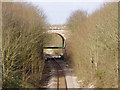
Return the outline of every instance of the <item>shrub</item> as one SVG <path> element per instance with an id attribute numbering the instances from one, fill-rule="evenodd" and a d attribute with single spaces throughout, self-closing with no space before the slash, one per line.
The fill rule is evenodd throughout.
<path id="1" fill-rule="evenodd" d="M 105 5 L 99 10 L 95 12 L 91 15 L 85 20 L 82 23 L 77 20 L 80 20 L 76 18 L 74 21 L 79 22 L 76 24 L 75 22 L 71 21 L 68 22 L 70 23 L 74 23 L 69 26 L 69 24 L 68 23 L 68 28 L 71 29 L 72 33 L 71 37 L 69 41 L 70 41 L 69 47 L 71 48 L 69 51 L 71 59 L 74 69 L 76 73 L 79 78 L 79 80 L 83 80 L 83 85 L 85 85 L 80 87 L 87 87 L 91 84 L 95 85 L 95 87 L 104 88 L 113 88 L 118 87 L 117 83 L 118 79 L 118 38 L 118 3 L 114 3 L 116 2 L 112 3 L 108 3 Z M 74 19 L 75 17 L 74 15 L 74 17 L 70 17 L 71 19 L 73 18 Z M 73 25 L 78 25 L 77 27 Z M 78 16 L 81 16 L 79 13 Z M 74 27 L 74 29 L 70 28 L 73 27 Z"/>
<path id="2" fill-rule="evenodd" d="M 2 6 L 2 20 L 3 24 L 2 29 L 2 44 L 3 62 L 3 88 L 7 88 L 26 87 L 39 87 L 39 83 L 38 83 L 41 78 L 42 72 L 44 66 L 44 62 L 42 52 L 42 47 L 44 44 L 45 43 L 44 40 L 45 35 L 43 35 L 44 30 L 45 32 L 46 22 L 44 13 L 40 10 L 38 10 L 34 7 L 28 3 L 20 3 L 4 2 Z"/>

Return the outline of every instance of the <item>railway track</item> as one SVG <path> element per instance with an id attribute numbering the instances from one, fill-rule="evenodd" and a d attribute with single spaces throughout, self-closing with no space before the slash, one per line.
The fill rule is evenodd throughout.
<path id="1" fill-rule="evenodd" d="M 56 87 L 54 87 L 58 89 L 57 90 L 61 89 L 62 88 L 66 89 L 67 90 L 67 83 L 66 78 L 64 72 L 64 71 L 60 65 L 57 61 L 56 59 L 55 61 L 55 57 L 53 61 L 53 59 L 51 60 L 50 61 L 55 69 L 56 71 Z"/>

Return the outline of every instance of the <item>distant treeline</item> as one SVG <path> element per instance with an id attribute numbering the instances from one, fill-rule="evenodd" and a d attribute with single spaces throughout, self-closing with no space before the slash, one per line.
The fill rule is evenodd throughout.
<path id="1" fill-rule="evenodd" d="M 37 9 L 38 8 L 34 7 L 28 3 L 20 3 L 4 2 L 6 3 L 2 3 L 2 44 L 3 62 L 3 78 L 2 76 L 3 82 L 2 87 L 5 88 L 28 88 L 39 87 L 39 83 L 41 78 L 42 72 L 44 65 L 43 55 L 42 48 L 45 42 L 44 43 L 44 38 L 47 36 L 43 35 L 43 33 L 45 31 L 46 23 L 46 18 L 44 14 L 41 10 L 37 10 Z"/>
<path id="2" fill-rule="evenodd" d="M 68 43 L 67 41 L 67 50 L 66 48 L 67 56 L 67 61 L 69 57 L 69 61 L 71 62 L 78 77 L 81 82 L 81 88 L 84 87 L 88 87 L 94 85 L 94 87 L 99 88 L 117 88 L 118 84 L 118 3 L 112 2 L 114 3 L 107 3 L 104 5 L 103 5 L 101 9 L 94 12 L 92 15 L 88 16 L 87 15 L 85 11 L 83 11 L 79 10 L 73 13 L 68 19 L 67 26 L 72 33 L 70 39 Z"/>

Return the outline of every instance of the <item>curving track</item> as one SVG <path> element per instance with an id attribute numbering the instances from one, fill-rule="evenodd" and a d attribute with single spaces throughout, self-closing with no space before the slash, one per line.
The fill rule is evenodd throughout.
<path id="1" fill-rule="evenodd" d="M 57 59 L 56 61 L 54 57 L 54 60 L 50 60 L 50 61 L 55 69 L 56 71 L 56 88 L 59 90 L 61 88 L 63 88 L 67 90 L 67 83 L 66 78 L 64 72 L 64 71 L 60 65 L 57 61 Z"/>

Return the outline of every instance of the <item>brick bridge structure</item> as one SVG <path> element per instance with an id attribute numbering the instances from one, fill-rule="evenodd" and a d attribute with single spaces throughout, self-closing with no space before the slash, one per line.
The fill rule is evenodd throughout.
<path id="1" fill-rule="evenodd" d="M 51 34 L 55 34 L 59 35 L 62 39 L 62 47 L 43 47 L 46 48 L 54 48 L 52 49 L 56 48 L 54 49 L 61 48 L 65 48 L 65 41 L 69 36 L 68 37 L 69 34 L 67 29 L 65 25 L 49 25 L 49 28 L 47 32 L 45 33 Z"/>

